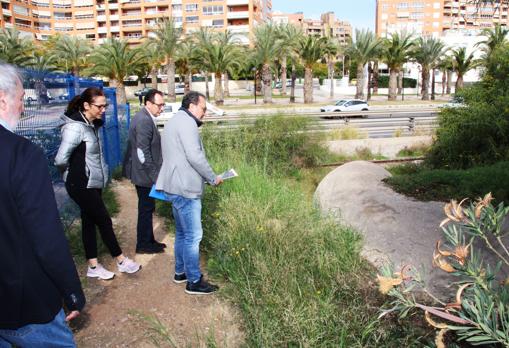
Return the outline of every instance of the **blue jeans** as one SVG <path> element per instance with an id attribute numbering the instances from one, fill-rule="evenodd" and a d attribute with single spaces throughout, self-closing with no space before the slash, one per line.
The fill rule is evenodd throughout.
<path id="1" fill-rule="evenodd" d="M 20 347 L 32 347 L 36 348 L 55 347 L 76 347 L 71 330 L 70 330 L 65 321 L 65 315 L 63 310 L 60 310 L 52 322 L 44 324 L 30 324 L 15 330 L 0 329 L 0 348 L 9 348 L 13 345 Z"/>
<path id="2" fill-rule="evenodd" d="M 191 199 L 178 195 L 170 194 L 168 197 L 172 203 L 173 214 L 176 226 L 176 230 L 174 247 L 175 261 L 175 273 L 180 274 L 185 272 L 188 281 L 193 283 L 199 281 L 201 277 L 199 247 L 203 233 L 201 221 L 201 198 Z"/>

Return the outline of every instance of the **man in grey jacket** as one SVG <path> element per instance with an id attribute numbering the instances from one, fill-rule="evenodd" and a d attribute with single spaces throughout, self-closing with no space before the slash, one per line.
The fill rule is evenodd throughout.
<path id="1" fill-rule="evenodd" d="M 155 210 L 155 200 L 149 196 L 150 191 L 157 178 L 162 163 L 161 148 L 161 138 L 154 119 L 159 116 L 164 107 L 164 97 L 162 92 L 152 89 L 145 95 L 144 106 L 134 117 L 130 126 L 128 144 L 123 166 L 124 170 L 124 175 L 132 181 L 136 188 L 138 199 L 137 241 L 136 250 L 137 253 L 158 253 L 163 252 L 166 245 L 155 240 L 153 232 L 153 213 Z"/>
<path id="2" fill-rule="evenodd" d="M 199 252 L 199 245 L 203 234 L 201 222 L 201 199 L 204 189 L 204 181 L 214 186 L 220 185 L 223 181 L 221 177 L 216 175 L 207 161 L 198 129 L 202 124 L 202 120 L 206 112 L 206 100 L 203 94 L 191 90 L 183 99 L 181 109 L 165 124 L 162 141 L 163 164 L 156 183 L 156 189 L 166 192 L 172 203 L 173 214 L 176 226 L 175 243 L 175 269 L 174 282 L 179 283 L 187 282 L 185 293 L 198 295 L 214 293 L 218 287 L 205 281 L 200 271 Z"/>

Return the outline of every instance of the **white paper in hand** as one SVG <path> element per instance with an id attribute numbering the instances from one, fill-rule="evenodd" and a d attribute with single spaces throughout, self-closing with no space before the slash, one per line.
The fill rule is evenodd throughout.
<path id="1" fill-rule="evenodd" d="M 223 180 L 229 179 L 232 178 L 239 176 L 233 168 L 219 175 Z"/>

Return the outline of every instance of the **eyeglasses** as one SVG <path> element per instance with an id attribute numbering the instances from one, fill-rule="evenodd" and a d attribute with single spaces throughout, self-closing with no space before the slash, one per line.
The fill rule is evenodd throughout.
<path id="1" fill-rule="evenodd" d="M 91 105 L 93 105 L 97 107 L 99 109 L 104 109 L 108 108 L 109 104 L 95 104 L 91 103 Z"/>
<path id="2" fill-rule="evenodd" d="M 159 104 L 149 100 L 150 103 L 155 105 L 159 108 L 163 108 L 165 105 L 165 103 L 163 103 Z"/>

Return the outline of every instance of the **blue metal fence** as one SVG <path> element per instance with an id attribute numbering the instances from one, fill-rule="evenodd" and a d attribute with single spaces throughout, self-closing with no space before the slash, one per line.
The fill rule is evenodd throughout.
<path id="1" fill-rule="evenodd" d="M 54 165 L 54 159 L 60 145 L 61 139 L 60 129 L 63 124 L 62 116 L 69 102 L 75 95 L 75 77 L 69 74 L 27 69 L 21 69 L 25 94 L 24 101 L 25 111 L 15 132 L 29 139 L 33 142 L 42 147 L 48 159 L 48 165 L 54 185 L 56 197 L 63 220 L 66 225 L 72 223 L 78 212 L 66 194 L 60 174 Z M 121 164 L 122 156 L 125 146 L 129 115 L 129 107 L 116 105 L 116 88 L 104 88 L 102 81 L 92 79 L 78 78 L 80 92 L 89 87 L 98 87 L 104 90 L 109 106 L 104 115 L 105 124 L 102 129 L 104 157 L 111 172 Z"/>

